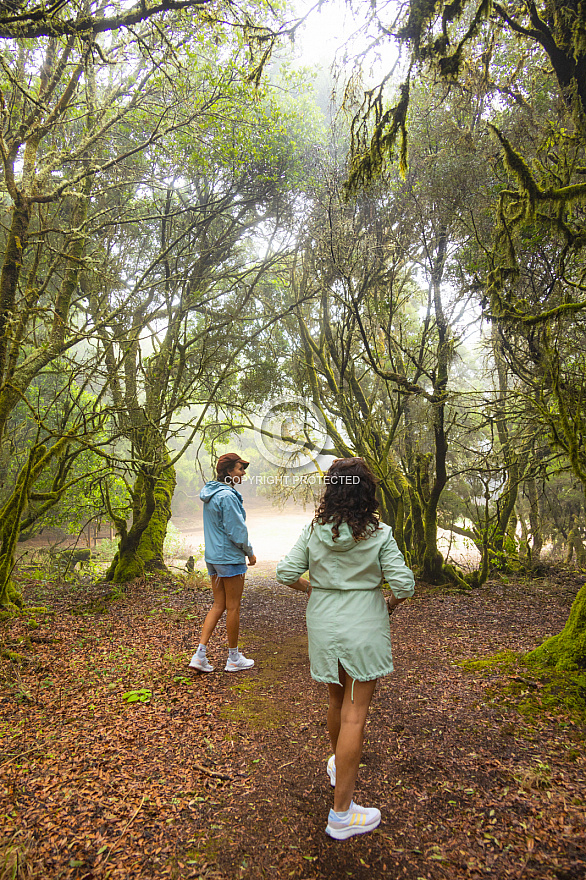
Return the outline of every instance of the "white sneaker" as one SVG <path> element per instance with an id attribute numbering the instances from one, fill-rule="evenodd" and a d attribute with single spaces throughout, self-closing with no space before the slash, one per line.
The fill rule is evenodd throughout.
<path id="1" fill-rule="evenodd" d="M 330 810 L 326 832 L 330 836 L 335 839 L 343 840 L 355 835 L 367 833 L 375 829 L 380 824 L 381 818 L 381 814 L 379 810 L 375 808 L 366 808 L 358 806 L 352 800 L 347 814 L 344 818 L 340 818 L 333 810 Z"/>
<path id="2" fill-rule="evenodd" d="M 198 671 L 207 673 L 211 672 L 215 669 L 209 662 L 205 655 L 202 657 L 196 653 L 193 656 L 189 664 L 189 667 L 198 670 Z"/>
<path id="3" fill-rule="evenodd" d="M 232 660 L 229 656 L 224 670 L 230 672 L 235 672 L 252 668 L 254 665 L 254 660 L 246 658 L 244 654 L 240 652 L 237 660 Z"/>
<path id="4" fill-rule="evenodd" d="M 336 783 L 336 774 L 335 755 L 333 755 L 328 759 L 327 766 L 327 771 L 332 787 L 335 787 Z"/>

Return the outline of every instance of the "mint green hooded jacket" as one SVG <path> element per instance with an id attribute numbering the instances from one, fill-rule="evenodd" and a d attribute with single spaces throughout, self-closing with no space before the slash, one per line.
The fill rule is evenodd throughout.
<path id="1" fill-rule="evenodd" d="M 292 584 L 308 570 L 312 589 L 306 612 L 312 677 L 318 681 L 339 683 L 339 663 L 353 679 L 364 681 L 381 677 L 393 670 L 389 617 L 381 586 L 383 577 L 397 598 L 407 598 L 414 594 L 414 576 L 406 565 L 389 526 L 384 523 L 366 539 L 355 541 L 348 523 L 341 523 L 339 538 L 333 539 L 332 524 L 308 524 L 291 550 L 277 565 L 277 580 L 284 584 Z"/>

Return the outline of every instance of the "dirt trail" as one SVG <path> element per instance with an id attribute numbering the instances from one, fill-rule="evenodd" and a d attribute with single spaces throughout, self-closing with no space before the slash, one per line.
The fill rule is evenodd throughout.
<path id="1" fill-rule="evenodd" d="M 296 650 L 288 657 L 287 643 L 300 644 L 304 634 L 297 596 L 291 598 L 275 583 L 263 583 L 247 601 L 243 620 L 248 636 L 247 648 L 259 663 L 254 679 L 230 689 L 236 694 L 231 710 L 243 723 L 235 735 L 241 757 L 250 765 L 257 762 L 252 789 L 248 785 L 239 800 L 232 797 L 217 814 L 229 826 L 236 807 L 250 816 L 240 831 L 231 830 L 231 849 L 217 853 L 227 877 L 245 877 L 370 878 L 511 877 L 572 879 L 586 877 L 586 848 L 583 791 L 585 761 L 579 732 L 571 726 L 561 730 L 549 717 L 540 731 L 492 698 L 492 688 L 500 679 L 498 671 L 487 677 L 464 672 L 457 662 L 502 651 L 525 651 L 562 626 L 575 591 L 571 585 L 552 598 L 547 583 L 517 584 L 513 590 L 497 583 L 469 596 L 424 595 L 402 607 L 391 620 L 396 672 L 379 683 L 370 714 L 356 801 L 381 808 L 383 819 L 378 832 L 340 844 L 329 840 L 323 831 L 332 797 L 324 763 L 329 754 L 325 726 L 326 689 L 310 679 L 305 658 Z M 275 676 L 265 668 L 269 655 L 276 644 L 284 645 L 277 662 L 284 672 Z M 274 727 L 269 707 L 286 707 L 287 714 Z M 548 621 L 544 627 L 543 601 L 549 606 Z M 565 804 L 564 820 L 560 821 L 560 802 Z M 257 692 L 268 704 L 254 703 Z"/>
<path id="2" fill-rule="evenodd" d="M 465 671 L 460 662 L 505 650 L 525 651 L 562 626 L 580 583 L 575 577 L 489 584 L 469 595 L 445 595 L 422 589 L 391 618 L 396 672 L 379 683 L 369 720 L 356 800 L 380 807 L 383 819 L 377 832 L 338 843 L 323 833 L 332 794 L 324 766 L 329 753 L 325 723 L 326 689 L 309 677 L 304 619 L 305 598 L 276 584 L 272 576 L 250 576 L 242 613 L 242 646 L 257 663 L 251 672 L 233 675 L 224 672 L 225 630 L 221 624 L 208 651 L 218 671 L 202 676 L 186 669 L 211 595 L 156 577 L 132 587 L 115 602 L 104 602 L 99 584 L 87 595 L 71 586 L 31 581 L 24 584 L 29 601 L 50 601 L 56 614 L 38 615 L 34 627 L 17 620 L 2 625 L 5 650 L 18 650 L 25 662 L 5 661 L 0 691 L 4 740 L 0 758 L 1 804 L 6 836 L 19 843 L 35 878 L 141 878 L 207 878 L 219 880 L 274 878 L 378 878 L 576 880 L 586 877 L 584 726 L 546 706 L 536 722 L 502 702 L 502 686 L 507 682 L 534 697 L 544 682 L 517 668 Z"/>

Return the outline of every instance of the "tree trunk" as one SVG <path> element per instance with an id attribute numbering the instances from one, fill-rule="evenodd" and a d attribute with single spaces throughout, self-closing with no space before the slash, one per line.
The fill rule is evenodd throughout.
<path id="1" fill-rule="evenodd" d="M 31 207 L 30 202 L 19 195 L 18 199 L 13 211 L 12 220 L 4 250 L 4 258 L 0 275 L 0 375 L 3 386 L 6 379 L 6 368 L 11 334 L 9 329 L 14 319 L 14 310 L 17 292 L 23 263 L 23 255 L 26 245 L 31 216 Z M 2 408 L 0 406 L 0 435 L 3 431 L 6 421 Z"/>
<path id="2" fill-rule="evenodd" d="M 437 545 L 437 511 L 440 498 L 447 481 L 446 464 L 448 445 L 445 429 L 445 409 L 447 394 L 451 345 L 449 328 L 444 315 L 441 297 L 441 284 L 445 262 L 447 239 L 446 231 L 442 230 L 439 237 L 432 274 L 432 280 L 438 338 L 436 375 L 434 381 L 434 394 L 436 398 L 432 412 L 435 452 L 435 475 L 424 511 L 424 528 L 425 546 L 422 575 L 424 580 L 437 584 L 444 583 L 446 579 L 443 572 L 444 561 Z"/>
<path id="3" fill-rule="evenodd" d="M 24 515 L 28 508 L 33 487 L 52 459 L 71 441 L 71 437 L 62 437 L 54 446 L 48 449 L 45 445 L 35 445 L 30 451 L 26 462 L 19 474 L 12 492 L 0 510 L 0 607 L 13 607 L 22 605 L 22 597 L 12 581 L 12 575 L 15 564 L 15 553 L 20 535 Z M 59 500 L 61 495 L 57 490 L 52 496 L 51 503 L 48 503 L 47 509 Z"/>
<path id="4" fill-rule="evenodd" d="M 138 548 L 143 534 L 147 528 L 156 507 L 155 494 L 155 478 L 140 474 L 136 481 L 133 493 L 133 507 L 135 511 L 131 528 L 127 530 L 126 522 L 120 517 L 109 511 L 120 533 L 120 540 L 118 550 L 105 576 L 105 580 L 116 584 L 129 582 L 144 575 L 145 570 L 144 563 L 138 552 Z M 135 513 L 140 504 L 140 514 Z"/>
<path id="5" fill-rule="evenodd" d="M 446 579 L 444 575 L 444 560 L 442 555 L 437 546 L 437 509 L 434 505 L 428 504 L 426 508 L 424 524 L 425 546 L 425 550 L 423 559 L 422 578 L 426 582 L 434 584 L 441 584 L 445 583 Z"/>
<path id="6" fill-rule="evenodd" d="M 541 519 L 539 507 L 539 500 L 535 478 L 531 477 L 526 481 L 527 493 L 530 507 L 529 514 L 529 519 L 532 539 L 530 548 L 531 552 L 531 559 L 533 564 L 538 563 L 540 559 L 541 552 L 543 547 L 543 534 L 541 526 Z"/>
<path id="7" fill-rule="evenodd" d="M 14 557 L 20 531 L 20 524 L 22 515 L 28 504 L 29 496 L 36 477 L 36 467 L 46 452 L 46 447 L 34 447 L 29 454 L 27 462 L 19 474 L 13 491 L 0 512 L 0 532 L 2 544 L 0 554 L 0 607 L 22 606 L 22 596 L 12 582 L 12 574 L 15 562 Z"/>
<path id="8" fill-rule="evenodd" d="M 580 590 L 574 602 L 567 622 L 562 632 L 548 639 L 538 648 L 526 655 L 528 660 L 547 665 L 554 665 L 559 669 L 573 670 L 577 667 L 582 669 L 586 668 L 586 584 Z"/>
<path id="9" fill-rule="evenodd" d="M 164 560 L 163 547 L 171 514 L 171 504 L 176 483 L 176 476 L 174 467 L 169 465 L 155 484 L 154 494 L 155 498 L 155 509 L 140 539 L 137 552 L 143 562 L 145 571 L 167 571 Z"/>
<path id="10" fill-rule="evenodd" d="M 582 537 L 577 524 L 574 519 L 572 527 L 568 535 L 567 544 L 566 564 L 571 564 L 575 552 L 577 566 L 583 566 L 586 562 L 586 549 L 583 542 Z"/>

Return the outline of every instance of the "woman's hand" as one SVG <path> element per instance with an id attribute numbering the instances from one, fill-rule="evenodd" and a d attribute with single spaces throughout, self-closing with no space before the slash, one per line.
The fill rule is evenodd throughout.
<path id="1" fill-rule="evenodd" d="M 306 593 L 309 597 L 311 594 L 311 584 L 307 579 L 303 578 L 299 578 L 297 582 L 299 586 L 296 588 Z"/>
<path id="2" fill-rule="evenodd" d="M 248 557 L 248 566 L 252 566 L 256 564 L 257 560 L 256 556 L 255 555 L 251 555 L 253 556 Z"/>
<path id="3" fill-rule="evenodd" d="M 288 585 L 292 589 L 306 593 L 309 597 L 311 594 L 311 583 L 306 579 L 301 576 L 298 580 L 293 583 Z"/>
<path id="4" fill-rule="evenodd" d="M 385 598 L 386 603 L 389 615 L 390 616 L 396 608 L 396 607 L 406 600 L 404 598 L 398 599 L 393 595 Z"/>

